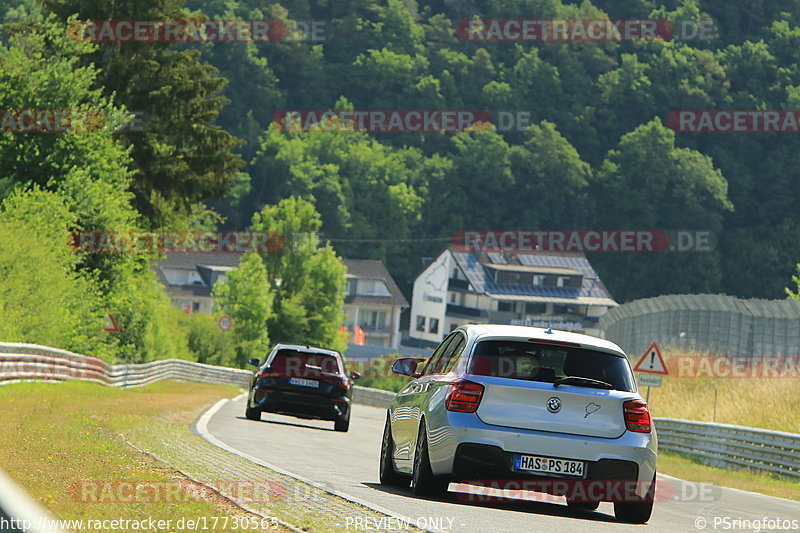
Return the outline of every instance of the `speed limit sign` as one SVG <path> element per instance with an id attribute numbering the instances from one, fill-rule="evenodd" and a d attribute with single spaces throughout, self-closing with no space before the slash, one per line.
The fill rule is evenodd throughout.
<path id="1" fill-rule="evenodd" d="M 219 318 L 218 325 L 222 331 L 226 331 L 230 330 L 233 324 L 233 321 L 231 317 L 227 315 L 225 315 Z"/>

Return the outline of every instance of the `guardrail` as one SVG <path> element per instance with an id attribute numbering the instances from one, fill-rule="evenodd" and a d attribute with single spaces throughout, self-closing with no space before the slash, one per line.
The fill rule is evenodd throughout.
<path id="1" fill-rule="evenodd" d="M 63 350 L 33 344 L 17 343 L 0 343 L 0 385 L 29 381 L 56 381 L 76 380 L 94 382 L 106 385 L 127 388 L 142 386 L 166 379 L 172 379 L 205 383 L 237 385 L 247 387 L 252 373 L 246 370 L 221 367 L 174 359 L 163 360 L 140 364 L 110 365 L 97 358 L 82 355 Z"/>
<path id="2" fill-rule="evenodd" d="M 702 463 L 723 468 L 746 468 L 793 477 L 800 477 L 800 435 L 783 432 L 758 429 L 732 425 L 698 422 L 666 418 L 655 418 L 659 449 L 679 452 L 695 458 Z M 395 394 L 391 392 L 356 386 L 354 390 L 353 401 L 377 407 L 387 407 Z"/>
<path id="3" fill-rule="evenodd" d="M 800 478 L 800 434 L 772 431 L 732 425 L 698 422 L 658 417 L 655 421 L 660 449 L 674 451 L 694 457 L 706 464 L 726 468 L 747 468 Z"/>

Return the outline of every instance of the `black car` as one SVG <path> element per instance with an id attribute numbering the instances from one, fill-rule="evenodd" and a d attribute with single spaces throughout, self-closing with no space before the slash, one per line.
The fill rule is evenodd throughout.
<path id="1" fill-rule="evenodd" d="M 245 416 L 251 420 L 260 420 L 262 411 L 310 419 L 333 420 L 336 431 L 347 432 L 349 427 L 352 390 L 351 381 L 361 377 L 357 372 L 347 373 L 342 356 L 337 351 L 309 346 L 277 344 L 262 363 L 259 359 L 250 359 L 249 364 L 259 367 L 252 378 Z"/>

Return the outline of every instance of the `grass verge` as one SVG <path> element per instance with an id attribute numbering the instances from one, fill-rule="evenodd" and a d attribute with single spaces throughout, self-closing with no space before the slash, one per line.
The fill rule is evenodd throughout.
<path id="1" fill-rule="evenodd" d="M 650 408 L 653 416 L 730 424 L 797 433 L 800 429 L 800 409 L 795 408 L 800 402 L 800 384 L 796 378 L 760 378 L 738 377 L 718 378 L 698 377 L 677 377 L 674 373 L 663 377 L 663 387 L 650 389 Z M 674 367 L 670 360 L 677 357 L 708 357 L 707 353 L 674 350 L 667 347 L 662 351 L 668 368 Z M 642 395 L 646 394 L 646 388 L 642 386 Z"/>
<path id="2" fill-rule="evenodd" d="M 800 501 L 800 485 L 797 481 L 775 475 L 746 471 L 730 470 L 704 465 L 697 462 L 690 457 L 678 453 L 661 451 L 658 458 L 658 472 L 689 481 L 707 483 L 724 487 L 735 488 L 757 493 Z"/>
<path id="3" fill-rule="evenodd" d="M 219 531 L 253 531 L 250 524 L 241 528 L 241 521 L 260 519 L 212 493 L 203 493 L 202 487 L 189 482 L 173 469 L 133 450 L 118 435 L 123 430 L 151 425 L 157 418 L 186 425 L 204 408 L 220 398 L 233 396 L 239 392 L 236 387 L 165 382 L 139 389 L 124 390 L 88 383 L 70 382 L 57 384 L 17 384 L 0 387 L 0 418 L 3 422 L 3 430 L 0 434 L 0 467 L 56 518 L 75 520 L 172 520 L 170 531 L 181 531 L 178 520 L 211 520 L 217 518 L 212 529 Z M 155 491 L 136 493 L 134 487 L 182 487 L 179 494 L 173 493 L 169 503 L 157 500 Z M 283 529 L 266 523 L 264 530 L 278 531 Z"/>

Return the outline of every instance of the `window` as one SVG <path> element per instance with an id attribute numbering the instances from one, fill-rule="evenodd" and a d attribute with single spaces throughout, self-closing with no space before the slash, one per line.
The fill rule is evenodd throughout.
<path id="1" fill-rule="evenodd" d="M 449 295 L 449 303 L 454 304 L 455 304 L 457 300 L 457 296 L 456 293 L 452 292 L 450 292 Z"/>
<path id="2" fill-rule="evenodd" d="M 452 371 L 455 367 L 460 359 L 460 357 L 466 344 L 466 339 L 463 334 L 459 333 L 457 334 L 458 340 L 451 343 L 452 349 L 448 349 L 449 355 L 445 354 L 442 358 L 441 371 L 442 374 L 446 374 Z"/>
<path id="3" fill-rule="evenodd" d="M 564 277 L 559 276 L 557 279 L 556 284 L 557 287 L 564 287 L 565 280 L 569 279 Z"/>
<path id="4" fill-rule="evenodd" d="M 417 321 L 416 330 L 421 332 L 425 332 L 426 318 L 423 316 L 417 316 Z"/>
<path id="5" fill-rule="evenodd" d="M 439 325 L 439 319 L 435 318 L 431 318 L 429 324 L 429 333 L 435 334 L 438 333 Z"/>
<path id="6" fill-rule="evenodd" d="M 359 317 L 361 327 L 368 330 L 377 331 L 382 331 L 386 330 L 386 311 L 368 310 L 360 310 Z"/>
<path id="7" fill-rule="evenodd" d="M 616 390 L 631 392 L 634 390 L 634 379 L 629 365 L 624 357 L 583 348 L 554 346 L 523 341 L 499 340 L 489 340 L 476 343 L 470 362 L 469 372 L 473 374 L 513 379 L 553 383 L 558 379 L 568 376 L 584 377 L 609 383 Z"/>
<path id="8" fill-rule="evenodd" d="M 546 314 L 547 304 L 543 303 L 526 303 L 525 308 L 525 313 L 531 315 Z"/>
<path id="9" fill-rule="evenodd" d="M 446 350 L 450 343 L 452 341 L 456 338 L 456 334 L 451 334 L 440 344 L 428 360 L 423 370 L 422 371 L 421 375 L 428 375 L 432 373 L 434 369 L 442 355 Z"/>
<path id="10" fill-rule="evenodd" d="M 340 374 L 339 360 L 331 355 L 303 352 L 295 350 L 285 349 L 275 354 L 270 364 L 271 371 L 280 375 L 291 377 L 301 377 L 306 378 L 319 379 L 323 373 L 327 373 Z"/>
<path id="11" fill-rule="evenodd" d="M 357 279 L 355 278 L 348 278 L 346 281 L 346 294 L 349 295 L 354 295 L 356 294 L 357 286 Z"/>
<path id="12" fill-rule="evenodd" d="M 554 305 L 554 314 L 580 314 L 577 306 L 571 305 Z"/>
<path id="13" fill-rule="evenodd" d="M 431 358 L 428 366 L 427 364 L 424 373 L 425 375 L 434 374 L 444 374 L 450 372 L 455 366 L 466 343 L 466 338 L 462 333 L 458 332 L 450 335 L 440 346 Z"/>
<path id="14" fill-rule="evenodd" d="M 192 310 L 195 311 L 199 311 L 200 309 L 200 303 L 198 302 L 193 302 L 192 305 Z"/>
<path id="15" fill-rule="evenodd" d="M 375 279 L 362 279 L 359 280 L 357 294 L 365 296 L 391 296 L 391 294 L 383 280 Z"/>
<path id="16" fill-rule="evenodd" d="M 513 312 L 514 310 L 514 302 L 501 301 L 499 302 L 498 303 L 498 311 L 503 312 Z"/>
<path id="17" fill-rule="evenodd" d="M 511 285 L 528 285 L 532 283 L 533 275 L 527 272 L 503 271 L 498 271 L 496 275 L 496 282 Z"/>

